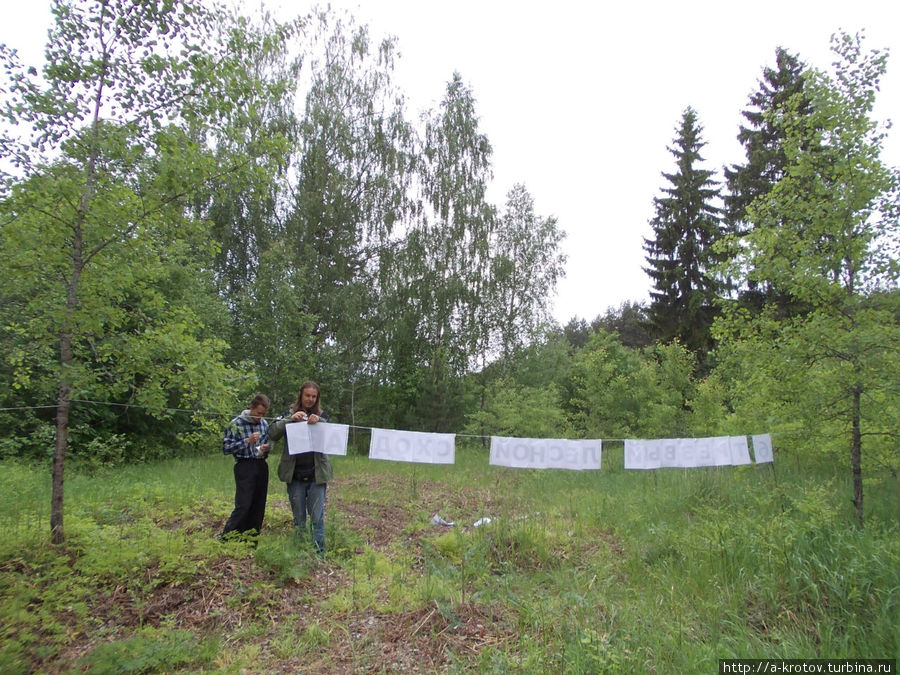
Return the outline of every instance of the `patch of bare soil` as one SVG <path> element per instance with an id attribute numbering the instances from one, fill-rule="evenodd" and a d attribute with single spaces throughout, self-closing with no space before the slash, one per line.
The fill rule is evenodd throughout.
<path id="1" fill-rule="evenodd" d="M 507 620 L 498 611 L 488 607 L 472 604 L 460 604 L 447 611 L 436 606 L 396 613 L 372 613 L 346 616 L 343 625 L 339 640 L 333 640 L 317 655 L 294 661 L 279 663 L 277 672 L 309 672 L 328 674 L 341 674 L 349 672 L 445 672 L 450 667 L 454 654 L 458 655 L 457 661 L 476 656 L 486 647 L 495 646 L 502 649 L 514 638 L 513 631 Z"/>
<path id="2" fill-rule="evenodd" d="M 397 506 L 373 503 L 348 502 L 339 504 L 340 516 L 344 525 L 361 536 L 366 544 L 377 550 L 387 549 L 392 543 L 404 539 L 404 532 L 408 525 L 409 515 L 405 510 Z"/>
<path id="3" fill-rule="evenodd" d="M 611 552 L 621 557 L 625 555 L 625 549 L 624 545 L 620 539 L 612 534 L 604 532 L 599 532 L 598 535 L 603 541 Z"/>
<path id="4" fill-rule="evenodd" d="M 385 550 L 397 541 L 404 541 L 408 544 L 416 543 L 434 529 L 409 528 L 410 524 L 416 522 L 429 522 L 433 514 L 438 514 L 447 521 L 456 523 L 456 527 L 467 527 L 486 514 L 495 516 L 502 511 L 502 507 L 489 491 L 475 488 L 458 490 L 438 482 L 407 477 L 377 475 L 338 480 L 329 494 L 329 503 L 347 527 L 361 535 L 367 544 L 378 550 Z M 402 506 L 397 506 L 397 495 L 403 495 Z M 364 488 L 367 496 L 359 497 L 359 488 Z M 345 493 L 352 493 L 352 498 L 345 497 Z"/>
<path id="5" fill-rule="evenodd" d="M 72 626 L 67 649 L 58 655 L 58 669 L 49 672 L 68 672 L 72 663 L 104 641 L 122 639 L 141 626 L 171 626 L 204 635 L 212 631 L 222 634 L 237 629 L 246 622 L 246 607 L 236 603 L 229 603 L 228 598 L 239 597 L 236 586 L 251 579 L 256 573 L 252 557 L 232 560 L 220 560 L 212 564 L 211 568 L 188 583 L 164 583 L 144 593 L 121 586 L 111 587 L 94 599 L 90 610 L 91 622 L 88 632 L 83 622 Z M 151 569 L 145 572 L 150 580 L 154 577 L 155 571 Z"/>
<path id="6" fill-rule="evenodd" d="M 312 567 L 305 578 L 284 582 L 257 566 L 248 550 L 236 547 L 232 558 L 225 547 L 222 558 L 205 561 L 195 577 L 160 583 L 158 570 L 148 569 L 142 585 L 109 587 L 96 597 L 90 609 L 90 622 L 73 620 L 69 643 L 51 667 L 40 663 L 41 672 L 73 672 L 78 659 L 104 641 L 128 638 L 142 625 L 192 631 L 199 639 L 212 634 L 222 638 L 222 649 L 237 652 L 247 646 L 247 634 L 255 635 L 260 647 L 259 668 L 252 673 L 441 672 L 462 661 L 469 661 L 490 645 L 503 649 L 515 641 L 514 621 L 496 608 L 466 603 L 445 607 L 433 606 L 390 612 L 367 609 L 336 615 L 326 600 L 355 582 L 350 573 L 326 560 Z M 454 490 L 436 482 L 375 475 L 362 479 L 339 479 L 329 491 L 328 517 L 357 532 L 369 546 L 391 557 L 401 550 L 418 549 L 423 538 L 437 531 L 434 526 L 421 527 L 437 512 L 465 527 L 498 506 L 486 491 Z M 299 639 L 313 622 L 328 631 L 328 644 L 308 651 L 302 658 L 285 659 L 272 640 L 288 627 Z M 211 511 L 186 518 L 183 528 L 197 536 L 212 536 L 222 526 L 223 514 Z M 290 512 L 285 499 L 270 499 L 267 530 L 276 532 L 290 529 Z"/>
<path id="7" fill-rule="evenodd" d="M 299 637 L 312 622 L 331 628 L 329 643 L 296 659 L 279 658 L 265 632 L 260 638 L 259 669 L 250 672 L 281 673 L 303 672 L 333 674 L 352 672 L 446 672 L 455 653 L 459 661 L 478 655 L 487 645 L 502 648 L 516 637 L 511 623 L 498 609 L 465 602 L 446 609 L 437 605 L 394 613 L 368 611 L 338 615 L 328 614 L 322 609 L 324 600 L 353 581 L 340 569 L 323 562 L 303 579 L 274 587 L 265 595 L 244 595 L 239 588 L 260 574 L 250 558 L 219 562 L 209 575 L 185 587 L 161 586 L 139 601 L 121 588 L 115 588 L 97 602 L 92 613 L 105 618 L 101 629 L 93 634 L 72 634 L 71 646 L 56 663 L 61 666 L 54 672 L 69 672 L 73 664 L 101 641 L 95 634 L 103 632 L 105 640 L 124 638 L 140 625 L 165 626 L 190 630 L 199 636 L 213 634 L 222 636 L 225 649 L 240 649 L 249 624 L 269 626 L 273 636 L 289 621 Z"/>

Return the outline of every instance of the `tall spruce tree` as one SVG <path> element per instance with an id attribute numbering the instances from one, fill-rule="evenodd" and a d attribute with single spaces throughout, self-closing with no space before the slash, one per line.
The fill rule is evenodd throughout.
<path id="1" fill-rule="evenodd" d="M 803 315 L 785 316 L 770 304 L 756 315 L 728 305 L 716 327 L 723 365 L 742 383 L 729 398 L 738 418 L 762 420 L 776 433 L 791 430 L 792 452 L 849 459 L 856 524 L 863 526 L 863 473 L 895 475 L 900 467 L 895 434 L 898 425 L 897 388 L 900 376 L 897 346 L 900 342 L 900 266 L 897 253 L 900 248 L 900 175 L 880 158 L 889 127 L 872 118 L 876 96 L 887 65 L 887 50 L 863 51 L 861 37 L 841 33 L 832 37 L 834 75 L 811 71 L 804 87 L 812 102 L 812 113 L 801 114 L 797 97 L 786 107 L 782 123 L 788 170 L 763 199 L 753 201 L 746 214 L 753 227 L 745 237 L 748 262 L 745 273 L 759 280 L 768 280 L 805 306 Z"/>
<path id="2" fill-rule="evenodd" d="M 726 186 L 724 220 L 727 232 L 734 237 L 731 257 L 740 258 L 743 254 L 743 248 L 738 242 L 753 228 L 747 217 L 747 209 L 753 201 L 769 193 L 773 186 L 784 177 L 788 162 L 784 146 L 786 132 L 782 122 L 790 106 L 791 115 L 806 117 L 811 114 L 812 108 L 809 95 L 804 92 L 804 75 L 808 66 L 797 57 L 779 46 L 775 55 L 776 68 L 764 67 L 758 90 L 750 95 L 747 109 L 741 113 L 747 124 L 741 126 L 737 137 L 745 151 L 746 161 L 742 164 L 735 164 L 724 168 Z M 776 289 L 771 280 L 754 281 L 750 280 L 738 291 L 742 304 L 758 310 L 764 305 L 774 303 L 780 307 L 783 314 L 795 314 L 801 309 L 796 302 L 782 290 Z"/>
<path id="3" fill-rule="evenodd" d="M 746 209 L 754 199 L 769 192 L 774 184 L 783 177 L 788 163 L 784 148 L 784 130 L 778 122 L 778 111 L 783 111 L 788 102 L 796 95 L 803 95 L 805 64 L 797 57 L 779 46 L 776 50 L 776 69 L 764 67 L 758 90 L 749 95 L 748 108 L 741 113 L 747 124 L 741 125 L 737 138 L 745 150 L 746 162 L 742 164 L 734 164 L 724 169 L 727 192 L 722 198 L 725 204 L 724 221 L 730 230 L 740 234 L 750 226 L 746 219 Z M 810 107 L 808 97 L 804 97 L 796 113 L 803 115 L 808 114 Z"/>
<path id="4" fill-rule="evenodd" d="M 647 266 L 645 270 L 654 282 L 648 313 L 656 339 L 667 342 L 677 338 L 693 351 L 704 353 L 711 347 L 710 328 L 714 314 L 714 302 L 722 285 L 710 273 L 718 257 L 712 246 L 722 235 L 719 208 L 714 205 L 719 193 L 712 171 L 700 168 L 703 158 L 699 153 L 706 143 L 701 138 L 702 127 L 695 111 L 689 106 L 683 113 L 672 147 L 667 148 L 675 157 L 677 169 L 674 173 L 661 173 L 670 185 L 661 189 L 662 196 L 654 198 L 656 214 L 650 221 L 654 237 L 644 239 Z"/>

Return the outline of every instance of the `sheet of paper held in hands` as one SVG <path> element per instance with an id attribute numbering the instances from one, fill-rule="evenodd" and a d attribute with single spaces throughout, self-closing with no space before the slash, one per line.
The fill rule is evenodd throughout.
<path id="1" fill-rule="evenodd" d="M 319 452 L 331 455 L 346 455 L 349 430 L 348 425 L 321 422 L 311 425 L 304 421 L 286 424 L 285 429 L 288 453 L 293 455 L 309 452 Z"/>

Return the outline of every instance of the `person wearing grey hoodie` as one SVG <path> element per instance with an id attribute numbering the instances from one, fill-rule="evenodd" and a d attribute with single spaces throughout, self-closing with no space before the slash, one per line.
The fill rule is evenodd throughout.
<path id="1" fill-rule="evenodd" d="M 270 405 L 268 397 L 258 393 L 251 401 L 248 409 L 232 420 L 225 431 L 222 449 L 224 454 L 231 454 L 234 458 L 235 495 L 234 508 L 224 527 L 221 538 L 225 539 L 233 532 L 242 533 L 251 531 L 257 534 L 261 531 L 266 506 L 269 472 L 266 460 L 270 446 L 268 442 L 268 425 L 264 417 Z"/>

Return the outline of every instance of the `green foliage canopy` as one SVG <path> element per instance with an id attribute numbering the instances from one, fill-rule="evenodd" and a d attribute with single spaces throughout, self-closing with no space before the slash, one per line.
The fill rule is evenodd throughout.
<path id="1" fill-rule="evenodd" d="M 790 319 L 771 307 L 755 315 L 732 306 L 717 330 L 726 343 L 721 352 L 725 368 L 735 368 L 734 384 L 749 379 L 757 384 L 735 396 L 735 407 L 743 407 L 766 392 L 778 425 L 800 423 L 804 436 L 796 441 L 812 451 L 849 449 L 857 522 L 863 523 L 863 444 L 869 466 L 898 470 L 896 438 L 890 425 L 896 418 L 895 406 L 884 406 L 896 389 L 898 329 L 898 264 L 897 175 L 883 164 L 880 157 L 884 131 L 870 118 L 879 80 L 885 71 L 887 55 L 877 50 L 864 54 L 860 38 L 839 33 L 832 40 L 837 59 L 834 76 L 810 71 L 802 94 L 796 94 L 776 116 L 783 133 L 787 165 L 784 175 L 769 192 L 753 201 L 746 211 L 754 226 L 745 237 L 750 279 L 770 281 L 811 308 L 803 315 Z M 812 112 L 806 110 L 806 96 L 810 96 Z"/>

